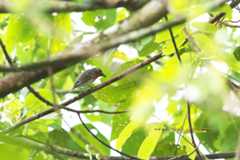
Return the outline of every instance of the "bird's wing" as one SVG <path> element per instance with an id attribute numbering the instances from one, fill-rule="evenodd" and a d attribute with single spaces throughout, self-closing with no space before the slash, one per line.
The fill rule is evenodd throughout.
<path id="1" fill-rule="evenodd" d="M 90 76 L 92 75 L 86 72 L 85 72 L 81 74 L 78 78 L 73 87 L 73 89 L 86 83 L 91 81 L 92 77 Z"/>

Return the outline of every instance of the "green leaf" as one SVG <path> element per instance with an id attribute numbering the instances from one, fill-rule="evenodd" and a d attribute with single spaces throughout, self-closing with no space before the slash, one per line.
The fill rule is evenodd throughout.
<path id="1" fill-rule="evenodd" d="M 203 133 L 197 133 L 198 137 L 199 136 L 200 140 L 205 146 L 210 148 L 216 151 L 233 150 L 236 148 L 237 144 L 236 140 L 239 134 L 240 130 L 237 126 L 240 120 L 239 117 L 234 117 L 231 115 L 227 113 L 223 112 L 219 112 L 213 116 L 212 115 L 212 109 L 208 109 L 203 112 L 196 122 L 196 127 L 205 129 L 207 131 Z M 226 140 L 226 134 L 228 138 Z"/>
<path id="2" fill-rule="evenodd" d="M 149 133 L 148 134 L 146 138 L 145 138 L 140 147 L 138 153 L 138 157 L 140 157 L 142 159 L 148 159 L 150 157 L 158 143 L 158 141 L 160 137 L 162 134 L 162 132 L 157 130 L 154 127 L 156 126 L 160 126 L 158 125 L 153 125 L 155 126 L 151 126 L 154 128 L 150 129 L 147 130 L 151 130 L 147 132 Z"/>
<path id="3" fill-rule="evenodd" d="M 115 23 L 117 15 L 115 9 L 108 9 L 106 10 L 87 11 L 85 13 L 84 11 L 82 19 L 87 25 L 94 26 L 99 30 L 103 30 L 111 26 Z"/>
<path id="4" fill-rule="evenodd" d="M 30 93 L 26 96 L 24 104 L 28 110 L 27 111 L 27 115 L 29 116 L 40 112 L 49 108 L 49 106 L 48 105 L 44 103 L 33 95 L 34 94 Z M 39 89 L 38 91 L 42 97 L 43 96 L 46 99 L 50 101 L 54 100 L 53 99 L 53 96 L 50 90 L 48 89 Z"/>
<path id="5" fill-rule="evenodd" d="M 0 146 L 0 155 L 1 159 L 8 160 L 16 160 L 14 159 L 23 160 L 27 160 L 30 155 L 30 154 L 29 150 L 27 150 L 22 147 L 20 147 L 4 143 L 1 143 Z"/>
<path id="6" fill-rule="evenodd" d="M 150 42 L 144 46 L 140 53 L 141 56 L 146 56 L 155 51 L 158 51 L 161 47 L 162 46 L 158 43 L 156 43 L 152 41 Z"/>
<path id="7" fill-rule="evenodd" d="M 146 137 L 147 136 L 146 132 L 147 131 L 142 128 L 139 128 L 135 130 L 131 136 L 130 136 L 122 147 L 122 151 L 129 154 L 130 155 L 137 155 L 139 148 L 141 145 L 143 141 Z"/>
<path id="8" fill-rule="evenodd" d="M 50 52 L 53 54 L 55 54 L 59 52 L 64 50 L 66 48 L 67 44 L 70 40 L 71 32 L 72 31 L 71 24 L 71 19 L 69 14 L 60 14 L 58 15 L 53 17 L 53 24 L 56 28 L 57 29 L 56 33 L 52 35 L 51 41 Z"/>
<path id="9" fill-rule="evenodd" d="M 111 140 L 113 140 L 117 138 L 124 128 L 128 125 L 129 121 L 129 115 L 127 114 L 123 114 L 119 115 L 115 115 L 112 120 L 112 127 Z M 119 110 L 123 110 L 125 108 L 124 106 L 120 106 L 119 109 Z"/>
<path id="10" fill-rule="evenodd" d="M 98 92 L 97 92 L 94 94 L 95 98 L 96 98 L 110 104 L 120 104 L 122 103 L 127 104 L 130 100 L 130 98 L 133 92 L 136 87 L 136 84 L 133 80 L 132 82 L 124 83 L 122 83 L 116 86 L 110 86 L 106 87 Z"/>
<path id="11" fill-rule="evenodd" d="M 154 153 L 153 151 L 152 156 L 168 156 L 173 154 L 174 152 L 178 154 L 176 155 L 182 155 L 186 154 L 186 152 L 184 148 L 186 146 L 179 146 L 175 144 L 175 133 L 172 131 L 165 131 L 161 134 L 163 134 L 159 140 L 157 146 L 155 148 Z"/>
<path id="12" fill-rule="evenodd" d="M 82 150 L 78 145 L 77 143 L 73 141 L 67 132 L 62 129 L 56 129 L 50 132 L 49 133 L 49 137 L 48 142 L 51 144 L 56 144 L 56 145 L 64 147 L 64 148 L 68 148 L 74 150 Z"/>
<path id="13" fill-rule="evenodd" d="M 233 53 L 237 61 L 240 61 L 240 46 L 238 47 L 236 47 Z"/>
<path id="14" fill-rule="evenodd" d="M 117 149 L 121 149 L 123 145 L 124 145 L 127 140 L 139 126 L 140 125 L 134 122 L 130 122 L 122 131 L 119 135 L 116 141 L 116 147 Z"/>

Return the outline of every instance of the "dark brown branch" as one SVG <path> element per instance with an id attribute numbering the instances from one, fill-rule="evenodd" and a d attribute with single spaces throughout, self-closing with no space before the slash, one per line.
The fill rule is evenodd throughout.
<path id="1" fill-rule="evenodd" d="M 103 35 L 106 37 L 98 37 L 94 40 L 88 43 L 83 44 L 79 43 L 73 46 L 72 47 L 72 51 L 67 50 L 68 54 L 62 54 L 57 57 L 45 61 L 29 64 L 19 67 L 8 67 L 0 66 L 0 72 L 15 72 L 28 71 L 37 70 L 43 68 L 50 68 L 64 64 L 74 64 L 93 56 L 100 52 L 103 52 L 107 50 L 115 47 L 121 44 L 132 42 L 143 37 L 152 35 L 156 33 L 164 30 L 171 27 L 184 23 L 186 19 L 184 18 L 179 18 L 171 22 L 164 24 L 156 24 L 151 26 L 150 25 L 166 14 L 165 6 L 158 2 L 154 1 L 148 5 L 137 13 L 131 19 L 127 20 L 119 26 L 117 28 L 116 33 L 110 33 L 110 35 Z M 154 12 L 149 15 L 145 15 L 144 22 L 143 24 L 143 18 L 139 16 L 146 12 L 151 7 L 158 5 L 159 12 L 158 9 L 150 12 Z M 155 14 L 160 14 L 160 16 L 152 16 Z M 95 41 L 99 43 L 90 43 Z M 101 41 L 100 38 L 104 38 Z"/>
<path id="2" fill-rule="evenodd" d="M 77 110 L 66 107 L 64 108 L 62 108 L 68 111 L 74 112 L 80 114 L 96 113 L 107 114 L 111 115 L 122 114 L 129 112 L 127 111 L 112 111 L 98 110 Z"/>
<path id="3" fill-rule="evenodd" d="M 206 157 L 209 159 L 227 159 L 234 158 L 236 154 L 237 153 L 232 152 L 228 152 L 230 153 L 216 153 L 204 155 Z M 196 160 L 200 160 L 199 157 L 196 157 Z"/>
<path id="4" fill-rule="evenodd" d="M 121 111 L 113 112 L 101 110 L 77 110 L 71 109 L 66 107 L 65 110 L 66 110 L 77 113 L 84 113 L 82 114 L 89 113 L 94 113 L 111 114 L 120 114 L 128 112 L 126 111 Z M 57 106 L 57 105 L 49 101 L 43 97 L 42 97 L 40 93 L 34 90 L 31 86 L 27 86 L 28 89 L 34 96 L 47 105 L 54 107 Z M 5 57 L 9 64 L 12 66 L 14 65 L 6 49 L 6 47 L 2 40 L 0 38 L 0 45 L 3 51 Z"/>
<path id="5" fill-rule="evenodd" d="M 53 106 L 55 105 L 49 101 L 43 97 L 42 98 L 41 94 L 34 90 L 31 86 L 27 86 L 28 90 L 37 98 L 41 101 L 48 105 Z M 4 54 L 5 57 L 10 66 L 14 66 L 13 62 L 9 54 L 8 53 L 8 52 L 5 45 L 2 40 L 1 38 L 0 41 L 0 45 Z"/>
<path id="6" fill-rule="evenodd" d="M 62 1 L 49 1 L 49 3 L 43 5 L 46 5 L 45 10 L 50 13 L 57 12 L 59 13 L 64 12 L 80 12 L 89 10 L 104 9 L 121 7 L 125 7 L 131 10 L 134 10 L 139 8 L 143 6 L 148 0 L 128 0 L 120 3 L 118 2 L 110 3 L 106 1 L 101 1 L 101 3 L 100 3 L 96 1 L 88 2 L 90 1 L 85 1 L 82 3 L 81 4 L 76 2 Z M 14 7 L 14 3 L 12 3 L 5 1 L 1 1 L 0 4 L 0 13 L 7 13 L 11 12 L 11 8 Z"/>
<path id="7" fill-rule="evenodd" d="M 20 122 L 9 128 L 5 131 L 3 132 L 8 132 L 16 129 L 24 125 L 33 121 L 41 118 L 47 115 L 56 111 L 56 110 L 64 108 L 69 105 L 76 101 L 97 91 L 117 81 L 122 79 L 128 75 L 149 64 L 157 60 L 162 57 L 162 54 L 159 54 L 155 56 L 144 61 L 143 62 L 136 65 L 135 65 L 124 72 L 100 84 L 95 87 L 88 90 L 69 100 L 65 102 L 64 102 L 58 106 L 54 107 L 56 108 L 51 108 L 35 115 Z"/>
<path id="8" fill-rule="evenodd" d="M 0 80 L 0 97 L 3 97 L 12 92 L 14 92 L 43 78 L 49 77 L 48 72 L 50 68 L 53 74 L 62 70 L 70 66 L 97 54 L 102 53 L 108 49 L 118 46 L 120 44 L 134 41 L 142 37 L 153 34 L 159 31 L 166 29 L 166 27 L 173 26 L 185 22 L 180 19 L 173 22 L 163 25 L 155 25 L 151 27 L 140 30 L 140 34 L 136 31 L 132 33 L 130 38 L 128 40 L 128 32 L 148 26 L 154 23 L 166 14 L 166 10 L 164 4 L 162 4 L 162 1 L 151 1 L 147 4 L 128 19 L 119 25 L 117 30 L 113 32 L 109 33 L 105 33 L 104 38 L 98 37 L 88 43 L 83 44 L 79 42 L 70 48 L 66 49 L 63 53 L 56 57 L 48 61 L 37 63 L 26 67 L 32 68 L 36 68 L 43 67 L 34 71 L 23 72 L 11 74 L 5 77 Z M 114 37 L 118 32 L 127 34 L 125 34 Z M 147 11 L 151 8 L 151 12 Z M 145 12 L 145 16 L 141 15 Z M 14 83 L 17 81 L 19 83 Z"/>
<path id="9" fill-rule="evenodd" d="M 18 90 L 39 80 L 48 76 L 48 68 L 50 67 L 45 67 L 44 69 L 40 69 L 35 71 L 30 71 L 22 72 L 11 74 L 0 80 L 0 97 L 3 97 L 12 92 L 14 92 Z M 116 37 L 118 38 L 111 40 L 106 41 L 108 42 L 102 42 L 101 46 L 99 46 L 99 48 L 103 48 L 102 51 L 118 45 L 124 43 L 130 42 L 145 36 L 147 35 L 151 35 L 159 31 L 161 31 L 171 26 L 177 25 L 182 23 L 185 22 L 185 19 L 179 19 L 172 22 L 166 23 L 168 24 L 159 25 L 157 24 L 151 27 L 132 32 L 122 36 Z M 85 54 L 83 53 L 82 55 L 76 54 L 68 55 L 68 57 L 62 58 L 50 62 L 38 63 L 34 65 L 36 66 L 51 65 L 52 73 L 55 73 L 66 68 L 68 66 L 78 62 L 81 60 L 85 59 L 91 55 L 100 52 L 100 50 L 99 49 L 95 51 L 92 50 L 93 46 L 88 46 L 89 48 L 85 50 Z M 32 67 L 33 65 L 29 66 L 27 66 L 28 69 Z M 14 82 L 19 82 L 17 83 Z"/>
<path id="10" fill-rule="evenodd" d="M 210 17 L 209 23 L 213 23 L 212 24 L 216 23 L 222 19 L 223 19 L 226 14 L 225 12 L 221 12 L 219 13 L 215 16 L 211 18 Z"/>
<path id="11" fill-rule="evenodd" d="M 84 45 L 80 43 L 77 44 L 70 50 L 63 51 L 69 54 L 61 54 L 57 57 L 49 61 L 37 63 L 31 66 L 31 68 L 46 67 L 35 71 L 22 72 L 13 74 L 11 74 L 0 80 L 0 97 L 3 97 L 10 93 L 18 90 L 39 80 L 48 76 L 48 70 L 50 67 L 53 74 L 70 66 L 97 54 L 124 43 L 132 42 L 140 38 L 157 33 L 170 27 L 184 23 L 187 20 L 184 18 L 180 18 L 174 21 L 167 23 L 163 25 L 156 24 L 150 27 L 147 27 L 151 24 L 155 22 L 162 17 L 166 15 L 167 12 L 166 7 L 162 2 L 166 0 L 161 1 L 157 1 L 153 0 L 148 3 L 131 17 L 131 18 L 122 23 L 116 31 L 107 34 L 107 38 L 99 39 L 98 38 Z M 220 6 L 225 3 L 226 0 L 221 0 L 213 3 L 213 5 L 209 6 L 209 9 L 213 9 Z M 137 31 L 132 31 L 142 27 L 146 27 Z M 117 33 L 127 33 L 123 35 Z M 14 83 L 17 81 L 19 83 Z"/>

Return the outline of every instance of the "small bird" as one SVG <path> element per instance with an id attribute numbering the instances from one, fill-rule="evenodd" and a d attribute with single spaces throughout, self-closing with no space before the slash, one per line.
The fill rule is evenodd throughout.
<path id="1" fill-rule="evenodd" d="M 80 75 L 74 85 L 73 88 L 74 89 L 81 86 L 84 86 L 93 82 L 99 77 L 101 76 L 105 77 L 105 75 L 102 71 L 101 69 L 97 68 L 93 68 L 85 71 L 81 74 Z"/>

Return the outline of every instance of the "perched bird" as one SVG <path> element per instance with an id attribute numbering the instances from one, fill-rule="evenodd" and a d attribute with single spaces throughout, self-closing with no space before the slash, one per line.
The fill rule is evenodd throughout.
<path id="1" fill-rule="evenodd" d="M 98 77 L 102 76 L 106 77 L 105 76 L 101 69 L 97 68 L 93 68 L 88 70 L 87 70 L 80 74 L 80 75 L 74 85 L 73 88 L 74 89 L 78 87 L 80 87 L 91 83 L 95 81 Z"/>

